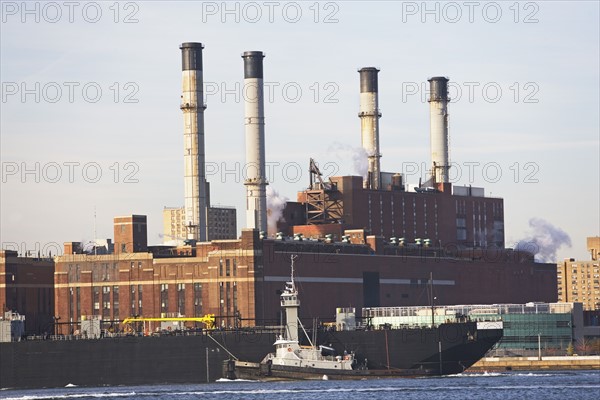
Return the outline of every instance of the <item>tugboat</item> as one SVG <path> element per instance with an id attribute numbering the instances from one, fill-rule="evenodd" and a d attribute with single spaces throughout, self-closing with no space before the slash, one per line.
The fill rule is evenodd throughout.
<path id="1" fill-rule="evenodd" d="M 314 345 L 298 317 L 300 302 L 294 278 L 294 260 L 296 256 L 291 256 L 291 278 L 281 295 L 281 307 L 285 310 L 286 322 L 283 335 L 279 335 L 274 343 L 275 353 L 268 353 L 260 363 L 231 360 L 227 362 L 224 374 L 228 379 L 290 380 L 341 379 L 359 379 L 369 377 L 389 377 L 435 375 L 436 371 L 432 369 L 387 369 L 369 370 L 367 366 L 367 360 L 360 362 L 355 358 L 355 353 L 345 351 L 341 354 L 337 354 L 333 347 Z M 298 334 L 298 327 L 302 329 L 309 343 L 309 347 L 300 345 Z"/>

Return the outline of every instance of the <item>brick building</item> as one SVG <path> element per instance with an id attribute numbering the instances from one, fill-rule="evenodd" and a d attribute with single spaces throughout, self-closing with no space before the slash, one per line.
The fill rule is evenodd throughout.
<path id="1" fill-rule="evenodd" d="M 587 237 L 587 248 L 590 253 L 592 259 L 586 261 L 571 259 L 566 259 L 557 265 L 558 300 L 566 302 L 579 302 L 583 303 L 584 310 L 600 310 L 600 237 Z"/>
<path id="2" fill-rule="evenodd" d="M 244 319 L 251 319 L 253 324 L 255 316 L 254 276 L 255 258 L 252 246 L 258 242 L 258 233 L 251 231 L 244 231 L 240 240 L 199 243 L 195 248 L 179 249 L 176 253 L 183 255 L 165 258 L 148 253 L 126 253 L 106 255 L 68 254 L 56 258 L 55 286 L 56 294 L 56 313 L 65 321 L 74 323 L 72 327 L 62 326 L 63 333 L 76 330 L 82 316 L 99 316 L 107 324 L 116 324 L 118 320 L 133 316 L 158 317 L 165 315 L 195 317 L 211 313 L 221 317 L 218 323 L 229 326 L 235 324 L 235 316 L 239 313 Z M 248 320 L 241 324 L 251 324 Z"/>
<path id="3" fill-rule="evenodd" d="M 114 218 L 114 245 L 115 253 L 134 253 L 147 251 L 147 219 L 145 215 L 132 215 L 130 216 L 122 216 Z"/>
<path id="4" fill-rule="evenodd" d="M 373 190 L 364 188 L 362 176 L 330 177 L 330 182 L 323 184 L 314 184 L 313 188 L 298 193 L 298 201 L 288 203 L 283 214 L 283 221 L 279 223 L 278 229 L 288 235 L 301 233 L 306 237 L 318 238 L 330 234 L 339 240 L 339 236 L 345 229 L 364 229 L 372 234 L 388 239 L 392 237 L 403 238 L 406 243 L 414 243 L 416 239 L 427 240 L 437 246 L 444 246 L 451 243 L 464 248 L 504 248 L 504 211 L 502 198 L 485 197 L 483 188 L 453 186 L 448 183 L 438 184 L 436 188 L 416 189 L 419 191 L 405 191 L 402 185 L 387 185 L 381 190 Z"/>
<path id="5" fill-rule="evenodd" d="M 142 252 L 105 255 L 67 254 L 56 258 L 55 286 L 56 314 L 61 316 L 61 321 L 71 321 L 75 325 L 62 327 L 63 331 L 74 330 L 83 316 L 98 315 L 107 325 L 130 316 L 158 317 L 162 315 L 201 316 L 210 313 L 215 314 L 219 325 L 232 326 L 241 321 L 242 325 L 275 324 L 280 322 L 279 294 L 290 274 L 290 255 L 297 255 L 296 272 L 302 298 L 301 315 L 305 318 L 331 319 L 337 307 L 424 305 L 430 304 L 428 291 L 432 286 L 438 305 L 505 302 L 556 301 L 556 280 L 555 265 L 534 263 L 531 254 L 497 249 L 462 249 L 456 246 L 443 247 L 388 244 L 379 236 L 367 236 L 364 230 L 344 231 L 350 238 L 350 243 L 261 239 L 256 230 L 243 230 L 240 240 L 215 240 L 154 253 Z M 121 237 L 120 241 L 133 241 L 133 238 Z"/>
<path id="6" fill-rule="evenodd" d="M 54 263 L 52 259 L 47 258 L 19 257 L 17 251 L 5 250 L 0 250 L 0 303 L 2 314 L 6 311 L 14 311 L 25 316 L 25 332 L 30 333 L 51 333 L 53 328 L 53 321 L 55 304 L 54 299 L 54 287 L 53 283 Z"/>

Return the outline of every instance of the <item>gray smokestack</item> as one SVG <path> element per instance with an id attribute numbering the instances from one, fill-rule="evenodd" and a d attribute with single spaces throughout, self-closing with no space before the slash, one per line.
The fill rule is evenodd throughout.
<path id="1" fill-rule="evenodd" d="M 365 187 L 377 190 L 381 189 L 380 174 L 380 165 L 379 120 L 381 114 L 378 107 L 378 69 L 371 67 L 359 69 L 360 77 L 360 109 L 359 116 L 361 120 L 361 138 L 362 146 L 368 154 L 368 167 L 367 178 L 364 184 Z"/>
<path id="2" fill-rule="evenodd" d="M 264 54 L 259 51 L 248 51 L 243 53 L 244 65 L 244 87 L 245 111 L 246 171 L 246 179 L 245 184 L 247 191 L 246 228 L 252 228 L 267 233 L 267 217 L 266 188 L 267 182 L 265 172 L 264 101 L 263 92 L 263 62 Z"/>
<path id="3" fill-rule="evenodd" d="M 203 101 L 203 85 L 202 50 L 204 46 L 200 43 L 183 43 L 180 47 L 182 54 L 182 85 L 181 108 L 184 118 L 184 160 L 185 222 L 187 229 L 187 239 L 202 241 L 207 241 L 207 186 L 205 176 L 204 112 L 205 108 Z"/>
<path id="4" fill-rule="evenodd" d="M 432 166 L 431 174 L 436 183 L 445 183 L 449 182 L 449 178 L 448 174 L 450 166 L 448 152 L 448 114 L 447 110 L 448 98 L 448 83 L 449 79 L 445 77 L 433 77 L 427 81 L 430 83 L 430 139 Z"/>

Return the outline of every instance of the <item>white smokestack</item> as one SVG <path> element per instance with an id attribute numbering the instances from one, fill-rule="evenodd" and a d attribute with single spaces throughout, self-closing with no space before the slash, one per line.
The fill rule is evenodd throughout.
<path id="1" fill-rule="evenodd" d="M 444 77 L 433 77 L 428 80 L 430 83 L 430 143 L 431 149 L 432 169 L 431 173 L 436 183 L 445 183 L 449 182 L 448 171 L 450 167 L 448 152 L 448 120 L 447 105 L 449 100 L 447 86 L 448 78 Z"/>
<path id="2" fill-rule="evenodd" d="M 182 85 L 181 108 L 184 118 L 184 159 L 185 223 L 187 227 L 187 238 L 192 240 L 201 241 L 207 241 L 207 186 L 205 176 L 204 114 L 203 92 L 202 51 L 204 46 L 200 43 L 184 43 L 179 47 L 182 51 Z"/>
<path id="3" fill-rule="evenodd" d="M 265 148 L 264 127 L 263 64 L 264 53 L 258 51 L 243 52 L 244 67 L 245 128 L 246 152 L 246 179 L 245 183 L 247 190 L 246 228 L 254 228 L 267 233 L 267 217 L 266 188 L 267 182 L 265 172 Z"/>
<path id="4" fill-rule="evenodd" d="M 367 176 L 364 187 L 378 190 L 381 188 L 380 177 L 380 165 L 379 120 L 381 114 L 378 107 L 378 69 L 371 67 L 359 69 L 360 77 L 360 107 L 359 116 L 361 120 L 361 136 L 362 146 L 368 155 L 368 167 Z"/>

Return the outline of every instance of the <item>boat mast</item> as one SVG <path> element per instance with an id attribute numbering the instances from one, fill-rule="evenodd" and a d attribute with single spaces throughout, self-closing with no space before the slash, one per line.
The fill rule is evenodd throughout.
<path id="1" fill-rule="evenodd" d="M 291 255 L 291 281 L 292 289 L 295 293 L 296 291 L 294 279 L 294 260 L 298 257 L 294 255 Z"/>
<path id="2" fill-rule="evenodd" d="M 294 275 L 294 260 L 298 257 L 292 254 L 291 259 L 291 281 L 286 283 L 286 287 L 280 297 L 281 299 L 281 307 L 285 309 L 286 317 L 285 339 L 291 341 L 298 341 L 298 310 L 300 306 L 300 302 L 298 297 L 298 293 L 295 286 Z"/>
<path id="3" fill-rule="evenodd" d="M 431 320 L 432 326 L 431 324 L 432 329 L 434 328 L 435 324 L 435 307 L 434 302 L 433 283 L 433 274 L 431 271 L 430 274 L 429 284 L 430 290 L 430 295 L 431 315 L 432 315 Z"/>

